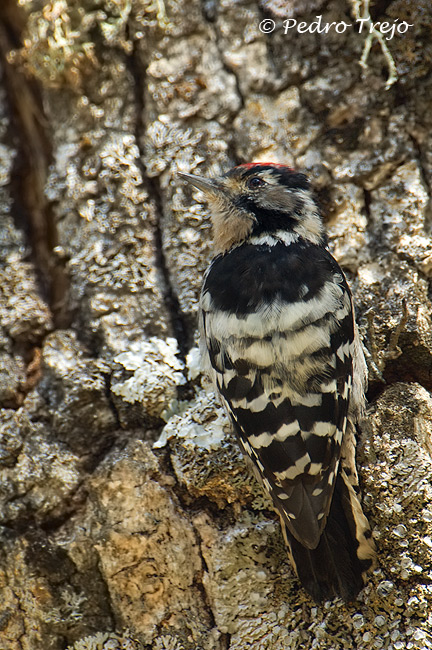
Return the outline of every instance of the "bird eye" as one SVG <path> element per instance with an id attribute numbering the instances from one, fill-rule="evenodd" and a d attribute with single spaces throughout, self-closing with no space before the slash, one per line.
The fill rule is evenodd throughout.
<path id="1" fill-rule="evenodd" d="M 265 181 L 260 178 L 255 176 L 249 179 L 247 185 L 249 188 L 254 189 L 261 186 L 265 184 Z"/>

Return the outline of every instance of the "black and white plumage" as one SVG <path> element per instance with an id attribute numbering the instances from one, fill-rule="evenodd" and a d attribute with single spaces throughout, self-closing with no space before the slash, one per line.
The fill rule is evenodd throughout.
<path id="1" fill-rule="evenodd" d="M 322 221 L 306 177 L 286 166 L 264 163 L 238 166 L 220 178 L 211 180 L 187 174 L 180 175 L 205 193 L 212 215 L 215 243 L 219 253 L 212 261 L 204 279 L 200 305 L 201 338 L 208 367 L 243 450 L 252 460 L 279 513 L 293 566 L 306 590 L 318 601 L 339 596 L 348 601 L 353 600 L 363 585 L 363 574 L 373 563 L 374 547 L 369 528 L 356 493 L 358 485 L 355 463 L 355 424 L 364 407 L 366 367 L 355 323 L 351 293 L 343 273 L 327 249 Z"/>

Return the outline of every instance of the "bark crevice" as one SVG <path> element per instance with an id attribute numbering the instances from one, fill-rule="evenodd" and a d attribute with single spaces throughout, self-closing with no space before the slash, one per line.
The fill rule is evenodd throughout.
<path id="1" fill-rule="evenodd" d="M 184 361 L 191 344 L 190 337 L 188 333 L 188 326 L 172 281 L 164 250 L 162 221 L 164 212 L 162 194 L 158 177 L 148 177 L 144 161 L 143 144 L 146 126 L 144 121 L 146 76 L 135 45 L 132 52 L 127 59 L 128 69 L 133 79 L 136 111 L 135 132 L 135 140 L 140 153 L 139 164 L 149 197 L 155 208 L 154 240 L 155 254 L 155 263 L 163 283 L 162 295 L 169 318 L 172 332 L 177 340 L 180 358 Z"/>
<path id="2" fill-rule="evenodd" d="M 36 81 L 28 79 L 18 68 L 10 63 L 8 59 L 9 52 L 20 45 L 22 32 L 25 26 L 25 18 L 19 8 L 10 0 L 5 0 L 0 9 L 0 55 L 13 129 L 13 138 L 16 142 L 17 150 L 12 177 L 11 193 L 13 198 L 12 214 L 18 227 L 24 231 L 31 251 L 31 255 L 40 285 L 40 290 L 51 311 L 54 327 L 61 329 L 70 326 L 72 319 L 69 304 L 69 279 L 65 261 L 56 249 L 58 245 L 58 236 L 54 211 L 45 194 L 45 190 L 49 167 L 53 160 L 52 146 L 48 132 L 48 122 L 45 116 L 39 87 Z"/>

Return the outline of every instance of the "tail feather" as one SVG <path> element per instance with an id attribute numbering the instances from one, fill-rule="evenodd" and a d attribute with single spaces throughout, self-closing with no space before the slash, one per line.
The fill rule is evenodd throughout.
<path id="1" fill-rule="evenodd" d="M 291 561 L 302 584 L 306 590 L 317 603 L 339 597 L 348 602 L 353 601 L 364 586 L 364 573 L 374 564 L 375 549 L 367 520 L 362 511 L 359 500 L 343 470 L 338 475 L 333 498 L 325 528 L 316 549 L 308 549 L 295 539 L 282 523 L 286 541 L 289 548 Z"/>

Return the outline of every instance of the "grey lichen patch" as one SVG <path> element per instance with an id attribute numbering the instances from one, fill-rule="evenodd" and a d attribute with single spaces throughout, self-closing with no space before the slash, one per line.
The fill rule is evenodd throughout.
<path id="1" fill-rule="evenodd" d="M 200 390 L 191 402 L 182 406 L 179 413 L 172 416 L 164 428 L 158 441 L 154 445 L 155 449 L 168 445 L 172 465 L 179 483 L 186 488 L 191 497 L 195 498 L 204 496 L 214 502 L 221 508 L 233 503 L 246 504 L 255 509 L 272 508 L 270 501 L 265 495 L 241 453 L 225 412 L 216 400 L 213 392 Z"/>
<path id="2" fill-rule="evenodd" d="M 51 187 L 51 198 L 60 201 L 60 209 L 66 210 L 66 201 L 75 201 L 79 218 L 68 210 L 60 232 L 70 235 L 79 224 L 84 232 L 78 231 L 77 236 L 90 238 L 90 243 L 95 245 L 102 239 L 119 233 L 123 242 L 134 229 L 141 227 L 143 232 L 138 233 L 145 243 L 146 239 L 145 221 L 149 227 L 154 221 L 154 212 L 148 201 L 148 194 L 143 184 L 143 179 L 139 164 L 139 152 L 134 135 L 126 132 L 116 133 L 108 130 L 108 125 L 102 130 L 98 124 L 98 131 L 94 130 L 87 135 L 87 142 L 73 141 L 79 135 L 61 128 L 58 135 L 68 138 L 58 150 L 56 164 L 50 181 Z M 106 267 L 112 255 L 102 264 Z M 103 246 L 96 254 L 103 255 Z M 89 278 L 93 282 L 97 281 L 97 276 Z M 147 232 L 147 239 L 152 239 Z"/>
<path id="3" fill-rule="evenodd" d="M 114 357 L 114 362 L 123 368 L 131 376 L 126 379 L 119 377 L 119 373 L 114 374 L 111 386 L 113 394 L 130 403 L 139 402 L 148 415 L 155 418 L 161 418 L 177 395 L 177 387 L 185 383 L 184 364 L 179 358 L 177 341 L 171 337 L 165 340 L 152 337 L 147 341 L 143 340 L 130 343 L 127 351 L 121 353 Z"/>
<path id="4" fill-rule="evenodd" d="M 428 637 L 427 624 L 423 625 L 418 621 L 418 611 L 427 612 L 424 601 L 414 598 L 412 602 L 413 607 L 420 603 L 420 610 L 405 613 L 413 616 L 407 620 L 400 608 L 401 598 L 380 599 L 372 605 L 372 600 L 368 604 L 358 603 L 349 607 L 340 602 L 328 603 L 321 607 L 313 606 L 301 592 L 297 592 L 292 588 L 288 601 L 281 604 L 281 593 L 277 593 L 277 603 L 271 611 L 267 608 L 254 612 L 250 615 L 243 616 L 244 606 L 238 620 L 233 622 L 230 647 L 240 650 L 252 647 L 262 650 L 284 649 L 297 650 L 304 648 L 311 650 L 350 650 L 354 647 L 366 650 L 377 647 L 392 650 L 408 647 L 420 649 L 427 647 Z M 288 575 L 285 579 L 285 584 L 291 579 Z M 284 595 L 288 593 L 285 586 Z"/>
<path id="5" fill-rule="evenodd" d="M 200 536 L 202 553 L 206 563 L 207 571 L 204 575 L 203 582 L 218 629 L 225 633 L 233 634 L 240 628 L 242 619 L 252 620 L 266 610 L 273 601 L 276 585 L 282 585 L 289 590 L 289 581 L 292 575 L 287 563 L 278 524 L 273 521 L 266 521 L 262 515 L 251 514 L 246 511 L 239 516 L 238 521 L 222 530 L 205 514 L 197 515 L 194 519 L 194 525 Z M 244 648 L 248 647 L 252 640 L 244 637 Z"/>
<path id="6" fill-rule="evenodd" d="M 137 640 L 127 635 L 120 635 L 113 632 L 99 632 L 97 634 L 83 638 L 77 641 L 72 645 L 68 646 L 66 650 L 143 650 L 144 646 Z"/>
<path id="7" fill-rule="evenodd" d="M 193 169 L 206 159 L 197 151 L 197 146 L 203 138 L 202 133 L 193 130 L 189 128 L 183 128 L 179 121 L 174 121 L 162 115 L 154 121 L 150 123 L 147 129 L 145 143 L 145 152 L 147 173 L 151 177 L 160 175 L 165 169 L 170 168 L 177 158 L 179 158 L 183 166 L 189 168 Z"/>
<path id="8" fill-rule="evenodd" d="M 169 636 L 164 635 L 164 636 L 158 638 L 155 642 L 154 646 L 156 650 L 184 650 L 184 647 L 182 643 L 178 641 L 175 637 Z"/>
<path id="9" fill-rule="evenodd" d="M 143 186 L 143 179 L 139 164 L 139 151 L 133 134 L 113 134 L 99 141 L 98 156 L 90 157 L 85 161 L 82 170 L 85 180 L 81 188 L 78 179 L 69 178 L 69 191 L 74 192 L 77 198 L 83 198 L 87 199 L 86 203 L 80 207 L 79 215 L 88 222 L 94 221 L 99 233 L 113 233 L 125 226 L 126 219 L 132 220 L 131 225 L 137 225 L 143 212 L 143 205 L 148 200 L 148 195 Z M 108 212 L 102 208 L 105 202 L 98 200 L 98 190 L 104 190 L 105 200 L 112 203 L 112 209 Z M 116 201 L 114 201 L 114 190 L 116 195 Z"/>
<path id="10" fill-rule="evenodd" d="M 201 6 L 198 0 L 192 0 L 186 5 L 178 0 L 145 0 L 139 3 L 132 3 L 132 9 L 130 25 L 132 37 L 139 46 L 145 56 L 149 57 L 157 48 L 169 45 L 178 38 L 185 37 L 200 30 L 203 24 Z"/>
<path id="11" fill-rule="evenodd" d="M 31 344 L 38 342 L 52 328 L 51 317 L 48 307 L 39 295 L 34 267 L 22 258 L 24 251 L 19 249 L 9 252 L 3 260 L 0 270 L 0 282 L 2 289 L 0 305 L 0 320 L 3 331 L 12 341 Z"/>
<path id="12" fill-rule="evenodd" d="M 226 414 L 218 403 L 213 391 L 200 390 L 192 401 L 181 408 L 179 414 L 172 414 L 153 448 L 160 448 L 166 445 L 168 441 L 180 441 L 185 447 L 189 447 L 195 451 L 196 449 L 217 450 L 226 439 L 229 427 Z"/>

